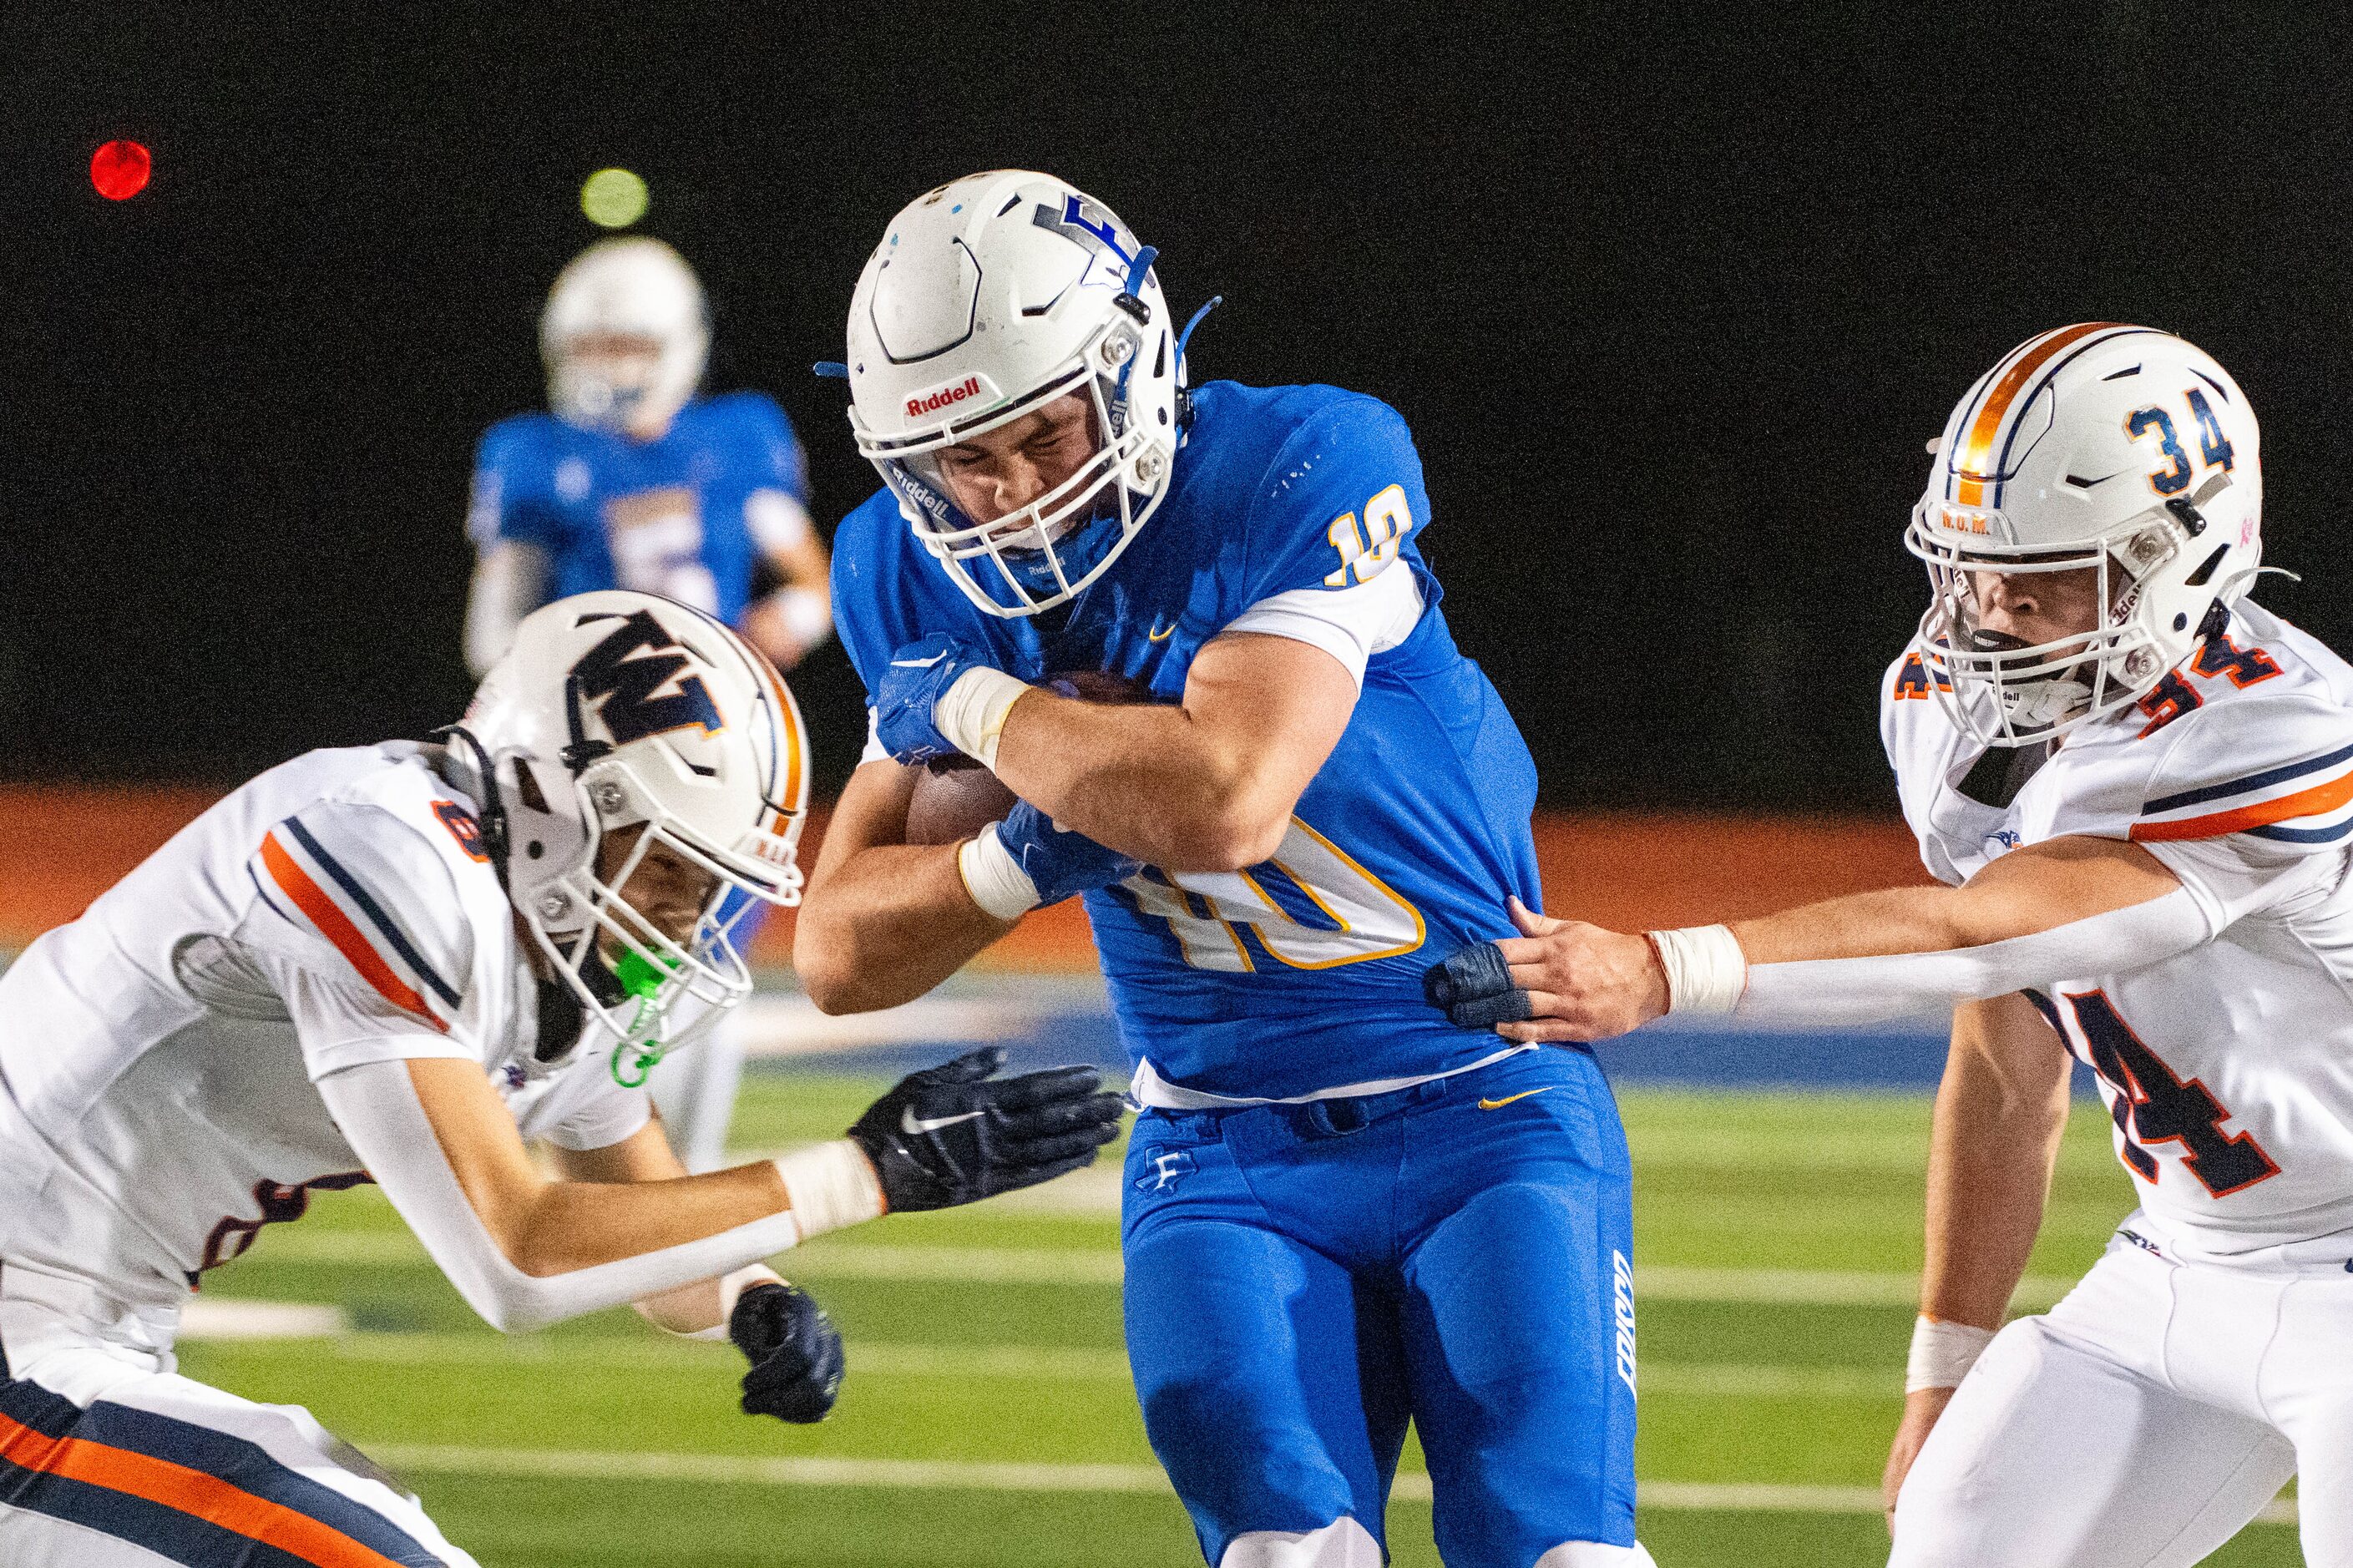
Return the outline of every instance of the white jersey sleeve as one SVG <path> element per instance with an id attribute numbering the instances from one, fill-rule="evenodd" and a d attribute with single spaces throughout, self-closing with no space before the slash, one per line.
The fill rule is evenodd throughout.
<path id="1" fill-rule="evenodd" d="M 1227 633 L 1254 633 L 1285 637 L 1321 648 L 1343 664 L 1360 689 L 1370 658 L 1403 644 L 1417 628 L 1426 607 L 1419 583 L 1410 570 L 1384 570 L 1360 583 L 1340 589 L 1310 587 L 1282 592 L 1258 601 L 1222 629 Z"/>
<path id="2" fill-rule="evenodd" d="M 2196 708 L 2135 742 L 2136 747 L 2155 747 L 2142 766 L 2086 768 L 2082 783 L 2052 812 L 2050 832 L 2129 839 L 2162 860 L 2198 900 L 2216 931 L 2337 882 L 2353 831 L 2353 713 L 2315 693 L 2289 691 L 2274 697 L 2253 693 Z"/>
<path id="3" fill-rule="evenodd" d="M 297 1026 L 311 1078 L 369 1061 L 419 1057 L 484 1057 L 480 1043 L 464 1037 L 465 987 L 474 969 L 473 931 L 449 866 L 419 829 L 377 804 L 332 799 L 313 805 L 271 826 L 247 864 L 260 901 L 240 935 L 275 981 Z"/>

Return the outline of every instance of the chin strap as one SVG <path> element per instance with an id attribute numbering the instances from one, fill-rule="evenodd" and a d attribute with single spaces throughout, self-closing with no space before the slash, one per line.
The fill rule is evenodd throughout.
<path id="1" fill-rule="evenodd" d="M 483 848 L 504 891 L 512 893 L 509 868 L 511 839 L 510 825 L 496 778 L 492 759 L 476 736 L 460 725 L 448 725 L 432 731 L 432 739 L 444 741 L 447 752 L 448 741 L 459 741 L 472 756 L 467 764 L 476 775 L 473 786 L 467 791 L 475 798 Z"/>

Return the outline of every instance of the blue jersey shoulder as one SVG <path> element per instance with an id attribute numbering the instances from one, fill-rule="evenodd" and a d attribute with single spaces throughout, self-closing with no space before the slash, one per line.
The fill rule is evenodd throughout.
<path id="1" fill-rule="evenodd" d="M 746 489 L 770 486 L 780 488 L 805 502 L 808 500 L 806 458 L 788 417 L 772 397 L 761 392 L 744 390 L 697 399 L 685 406 L 666 439 L 719 453 L 733 482 Z"/>
<path id="2" fill-rule="evenodd" d="M 482 547 L 502 539 L 548 545 L 556 528 L 552 507 L 554 471 L 559 461 L 573 449 L 575 429 L 546 412 L 526 412 L 498 421 L 485 432 L 478 446 L 469 519 L 470 534 Z"/>
<path id="3" fill-rule="evenodd" d="M 1238 586 L 1243 605 L 1293 590 L 1351 586 L 1396 559 L 1429 516 L 1420 460 L 1403 416 L 1378 398 L 1327 385 L 1255 388 L 1222 382 L 1208 384 L 1196 394 L 1196 420 L 1178 466 L 1186 510 L 1213 510 L 1224 530 L 1239 530 Z"/>

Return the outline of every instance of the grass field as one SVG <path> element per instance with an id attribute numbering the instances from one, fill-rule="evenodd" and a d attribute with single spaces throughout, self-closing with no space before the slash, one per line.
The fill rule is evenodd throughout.
<path id="1" fill-rule="evenodd" d="M 830 1309 L 849 1341 L 850 1373 L 835 1416 L 818 1428 L 790 1428 L 735 1414 L 732 1349 L 662 1339 L 620 1311 L 512 1341 L 491 1333 L 461 1305 L 373 1190 L 323 1197 L 301 1225 L 266 1230 L 248 1257 L 208 1277 L 206 1296 L 337 1304 L 352 1331 L 329 1339 L 194 1341 L 184 1346 L 184 1371 L 258 1400 L 301 1403 L 417 1489 L 448 1533 L 491 1568 L 750 1568 L 754 1565 L 1178 1565 L 1198 1561 L 1187 1520 L 1154 1468 L 1120 1352 L 1115 1176 L 1109 1157 L 1095 1170 L 1050 1188 L 944 1215 L 904 1215 L 818 1243 L 787 1261 Z M 1662 1567 L 1879 1564 L 1885 1551 L 1874 1486 L 1896 1414 L 1917 1267 L 1926 1098 L 1645 1091 L 1623 1096 L 1635 1159 L 1641 1382 L 1641 1534 Z M 2054 1204 L 2021 1303 L 2046 1301 L 2091 1262 L 2131 1199 L 2094 1114 L 2079 1114 L 2070 1132 Z M 736 1136 L 747 1152 L 835 1134 L 882 1082 L 766 1073 L 748 1081 Z M 1436 1564 L 1425 1488 L 1410 1450 L 1388 1524 L 1396 1564 Z M 2211 1562 L 2243 1568 L 2297 1563 L 2293 1530 L 2259 1523 Z"/>

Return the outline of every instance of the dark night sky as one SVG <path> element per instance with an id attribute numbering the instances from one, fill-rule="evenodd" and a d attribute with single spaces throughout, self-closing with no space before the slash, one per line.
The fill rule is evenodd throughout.
<path id="1" fill-rule="evenodd" d="M 1227 296 L 1194 346 L 1196 376 L 1338 382 L 1389 399 L 1417 429 L 1437 516 L 1425 542 L 1457 629 L 1521 715 L 1554 805 L 1886 807 L 1873 694 L 1924 596 L 1899 535 L 1947 410 L 1975 375 L 2020 338 L 2075 319 L 2139 320 L 2189 335 L 2233 370 L 2265 423 L 2269 560 L 2309 574 L 2263 596 L 2340 646 L 2353 646 L 2353 598 L 2335 540 L 2353 428 L 2337 389 L 2353 355 L 2353 134 L 2340 22 L 2240 24 L 2222 8 L 2110 3 L 1906 24 L 1690 6 L 1670 20 L 1588 7 L 1562 24 L 1359 8 L 898 8 L 878 22 L 845 7 L 553 9 L 403 8 L 403 28 L 361 37 L 83 6 L 10 7 L 0 30 L 9 84 L 0 112 L 0 512 L 16 587 L 0 635 L 0 774 L 232 779 L 305 747 L 421 732 L 461 708 L 465 482 L 480 428 L 541 397 L 533 325 L 547 282 L 593 231 L 575 205 L 581 177 L 617 162 L 649 178 L 649 222 L 703 271 L 717 317 L 712 385 L 773 391 L 803 429 L 828 523 L 873 488 L 810 361 L 839 356 L 849 289 L 888 216 L 942 178 L 1009 163 L 1052 169 L 1102 196 L 1152 244 L 1174 307 Z M 795 678 L 829 783 L 848 771 L 861 730 L 856 680 L 830 648 Z M 156 149 L 153 188 L 118 207 L 90 192 L 90 151 L 121 134 Z"/>

